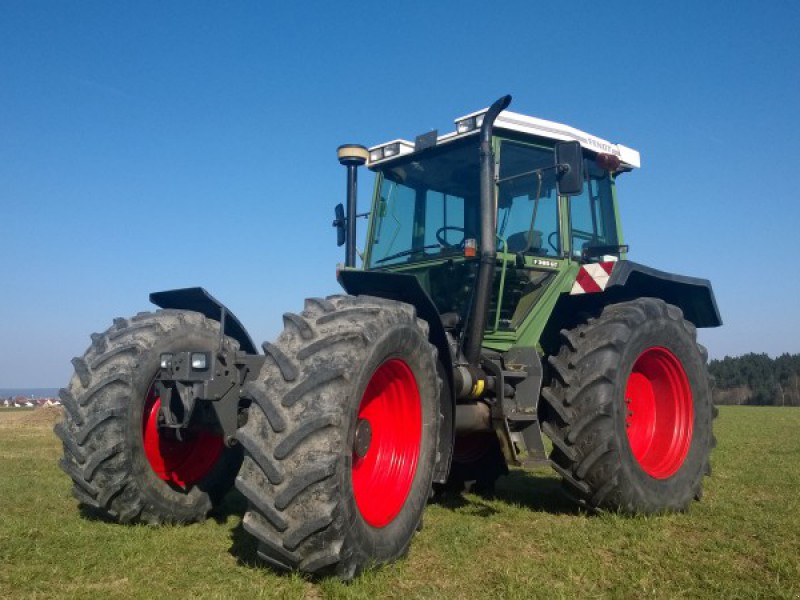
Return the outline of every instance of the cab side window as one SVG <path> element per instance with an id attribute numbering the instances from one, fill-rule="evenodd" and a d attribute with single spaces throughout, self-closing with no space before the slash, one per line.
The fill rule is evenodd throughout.
<path id="1" fill-rule="evenodd" d="M 587 160 L 586 165 L 587 182 L 581 195 L 573 196 L 569 199 L 570 207 L 571 248 L 572 257 L 579 260 L 586 256 L 592 248 L 614 247 L 619 245 L 614 214 L 611 175 L 606 171 L 598 168 L 593 161 Z"/>

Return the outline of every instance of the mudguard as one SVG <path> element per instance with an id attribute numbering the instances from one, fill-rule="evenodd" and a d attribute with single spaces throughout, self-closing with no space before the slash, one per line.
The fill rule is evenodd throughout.
<path id="1" fill-rule="evenodd" d="M 656 297 L 682 309 L 685 318 L 690 321 L 697 327 L 719 327 L 722 322 L 711 284 L 708 280 L 669 273 L 630 261 L 624 260 L 616 262 L 591 263 L 581 267 L 574 285 L 569 295 L 564 295 L 559 301 L 560 308 L 574 309 L 585 303 L 615 303 L 641 297 Z"/>
<path id="2" fill-rule="evenodd" d="M 658 297 L 681 308 L 686 318 L 698 327 L 717 327 L 723 325 L 711 284 L 708 280 L 669 273 L 630 261 L 620 261 L 615 267 L 609 280 L 609 288 L 617 286 L 639 291 L 639 296 L 651 296 Z"/>
<path id="3" fill-rule="evenodd" d="M 250 336 L 236 316 L 223 304 L 201 287 L 194 287 L 150 293 L 149 297 L 150 302 L 161 308 L 187 310 L 198 312 L 211 319 L 220 322 L 224 319 L 224 334 L 238 341 L 241 350 L 249 354 L 257 355 L 258 352 Z"/>

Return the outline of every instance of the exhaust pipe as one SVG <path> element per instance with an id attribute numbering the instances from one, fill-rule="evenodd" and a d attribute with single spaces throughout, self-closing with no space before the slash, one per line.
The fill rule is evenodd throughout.
<path id="1" fill-rule="evenodd" d="M 469 403 L 456 405 L 455 424 L 455 430 L 456 434 L 461 434 L 492 431 L 492 426 L 491 409 L 488 404 L 480 401 L 474 401 Z"/>
<path id="2" fill-rule="evenodd" d="M 508 107 L 512 99 L 510 95 L 506 95 L 493 103 L 485 114 L 480 133 L 480 207 L 481 221 L 480 244 L 481 255 L 471 313 L 472 317 L 468 325 L 464 354 L 469 364 L 474 367 L 479 367 L 480 354 L 485 326 L 488 314 L 489 302 L 494 275 L 496 259 L 496 217 L 494 205 L 494 157 L 491 141 L 494 122 L 501 111 Z"/>

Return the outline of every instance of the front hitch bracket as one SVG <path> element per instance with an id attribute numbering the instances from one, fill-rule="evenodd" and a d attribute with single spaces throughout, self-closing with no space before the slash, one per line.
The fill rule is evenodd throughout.
<path id="1" fill-rule="evenodd" d="M 193 425 L 221 430 L 227 446 L 235 444 L 235 431 L 240 426 L 241 390 L 245 383 L 255 378 L 265 360 L 264 356 L 249 354 L 245 352 L 206 348 L 176 352 L 162 357 L 162 366 L 156 378 L 155 389 L 162 401 L 158 422 L 160 427 L 173 429 L 180 440 L 183 431 Z"/>

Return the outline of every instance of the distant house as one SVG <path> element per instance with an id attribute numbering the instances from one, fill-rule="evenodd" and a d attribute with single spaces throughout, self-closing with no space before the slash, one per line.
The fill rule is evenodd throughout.
<path id="1" fill-rule="evenodd" d="M 36 398 L 32 397 L 17 396 L 12 398 L 10 397 L 0 400 L 0 408 L 34 408 L 43 407 L 62 406 L 61 398 L 45 397 Z"/>

